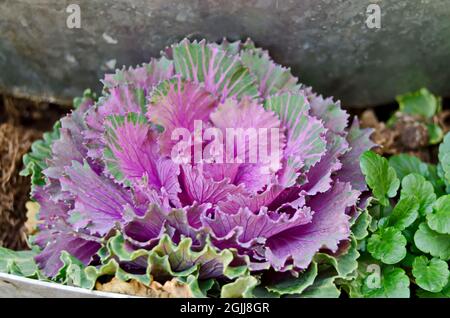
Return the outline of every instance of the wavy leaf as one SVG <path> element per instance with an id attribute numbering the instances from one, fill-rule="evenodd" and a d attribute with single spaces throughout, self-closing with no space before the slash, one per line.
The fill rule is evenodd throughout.
<path id="1" fill-rule="evenodd" d="M 288 163 L 285 168 L 284 185 L 289 186 L 294 184 L 298 176 L 298 171 L 302 168 L 305 172 L 312 166 L 317 163 L 324 154 L 326 149 L 326 143 L 324 135 L 326 131 L 321 122 L 315 118 L 309 115 L 309 105 L 304 96 L 286 93 L 276 96 L 272 96 L 265 100 L 264 107 L 268 110 L 274 111 L 279 117 L 283 126 L 287 128 L 287 143 L 284 152 L 284 157 Z"/>
<path id="2" fill-rule="evenodd" d="M 186 39 L 171 47 L 176 72 L 182 75 L 185 79 L 193 81 L 195 83 L 204 83 L 206 89 L 213 94 L 221 96 L 222 101 L 230 97 L 240 98 L 246 96 L 253 98 L 258 97 L 258 92 L 255 79 L 246 67 L 242 65 L 239 56 L 234 56 L 228 55 L 225 51 L 218 47 L 209 45 L 204 41 L 198 42 L 190 42 Z"/>

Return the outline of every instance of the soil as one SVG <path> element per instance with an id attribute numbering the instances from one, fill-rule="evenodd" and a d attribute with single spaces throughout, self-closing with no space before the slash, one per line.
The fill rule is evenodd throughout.
<path id="1" fill-rule="evenodd" d="M 30 150 L 32 142 L 41 137 L 43 132 L 50 130 L 54 122 L 68 110 L 54 104 L 39 102 L 35 102 L 23 99 L 14 98 L 10 96 L 0 96 L 0 245 L 17 250 L 27 248 L 26 237 L 27 232 L 24 225 L 26 221 L 26 204 L 29 199 L 30 183 L 29 179 L 18 174 L 23 167 L 22 156 Z"/>
<path id="2" fill-rule="evenodd" d="M 27 211 L 26 205 L 29 200 L 30 182 L 28 178 L 18 175 L 23 166 L 21 157 L 30 150 L 32 142 L 42 137 L 42 133 L 51 129 L 55 121 L 62 117 L 68 110 L 67 106 L 63 106 L 51 103 L 40 102 L 0 95 L 0 245 L 17 250 L 27 248 L 26 236 L 30 230 L 25 226 Z M 428 162 L 435 162 L 437 157 L 437 146 L 428 146 L 428 134 L 424 122 L 419 118 L 401 115 L 394 126 L 390 127 L 385 123 L 398 105 L 386 105 L 371 109 L 365 109 L 349 110 L 352 115 L 356 115 L 360 118 L 361 126 L 374 128 L 373 140 L 380 146 L 375 150 L 380 154 L 389 155 L 405 152 L 415 155 Z M 441 126 L 444 132 L 450 131 L 450 100 L 444 100 L 444 110 L 432 120 Z"/>

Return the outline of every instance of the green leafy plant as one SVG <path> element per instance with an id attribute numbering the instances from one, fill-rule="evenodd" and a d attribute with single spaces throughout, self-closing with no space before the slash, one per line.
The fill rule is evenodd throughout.
<path id="1" fill-rule="evenodd" d="M 425 88 L 423 88 L 417 91 L 398 96 L 396 99 L 399 105 L 398 112 L 392 116 L 388 123 L 392 125 L 403 114 L 414 117 L 419 121 L 423 122 L 428 132 L 429 144 L 433 145 L 441 142 L 444 134 L 440 126 L 436 122 L 434 118 L 442 109 L 442 102 L 441 98 L 435 96 Z"/>
<path id="2" fill-rule="evenodd" d="M 367 212 L 365 237 L 357 242 L 361 256 L 359 260 L 357 278 L 345 285 L 351 297 L 409 297 L 412 292 L 421 297 L 450 297 L 450 290 L 448 262 L 450 258 L 450 192 L 448 174 L 450 167 L 450 134 L 447 134 L 439 148 L 439 163 L 435 165 L 425 163 L 415 157 L 404 154 L 393 156 L 389 160 L 369 151 L 361 156 L 360 164 L 367 182 L 373 193 L 374 199 Z M 405 102 L 404 108 L 411 107 Z"/>

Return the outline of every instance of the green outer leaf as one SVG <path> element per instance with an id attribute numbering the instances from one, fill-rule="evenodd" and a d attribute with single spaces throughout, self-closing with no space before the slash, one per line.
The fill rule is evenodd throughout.
<path id="1" fill-rule="evenodd" d="M 357 249 L 357 242 L 356 238 L 352 234 L 351 238 L 350 245 L 347 251 L 341 255 L 335 256 L 329 254 L 321 253 L 317 253 L 313 259 L 319 264 L 327 264 L 332 265 L 335 270 L 336 276 L 337 278 L 350 279 L 355 277 L 358 264 L 357 260 L 360 255 Z"/>
<path id="2" fill-rule="evenodd" d="M 250 297 L 253 289 L 259 282 L 256 278 L 250 276 L 247 264 L 239 265 L 243 260 L 248 261 L 242 258 L 236 259 L 233 251 L 229 250 L 215 251 L 208 239 L 203 250 L 195 251 L 191 250 L 192 242 L 191 238 L 182 238 L 179 244 L 172 243 L 168 235 L 163 235 L 157 245 L 151 250 L 128 250 L 121 234 L 117 234 L 108 240 L 106 248 L 101 251 L 101 258 L 102 264 L 98 266 L 85 266 L 76 258 L 64 251 L 60 254 L 63 265 L 53 280 L 61 284 L 70 285 L 93 290 L 98 279 L 103 276 L 112 276 L 124 281 L 135 280 L 147 286 L 156 278 L 161 281 L 175 277 L 189 286 L 195 297 L 206 297 L 207 292 L 214 286 L 219 287 L 215 279 L 199 279 L 203 265 L 214 262 L 223 267 L 223 275 L 230 280 L 237 279 L 226 286 L 222 293 L 228 297 Z M 16 252 L 0 247 L 0 271 L 27 277 L 46 279 L 40 273 L 34 259 L 37 251 L 26 251 Z M 145 274 L 131 274 L 123 270 L 119 264 L 139 260 L 147 260 L 148 266 Z"/>
<path id="3" fill-rule="evenodd" d="M 439 233 L 444 234 L 450 234 L 450 194 L 441 197 L 434 203 L 433 208 L 433 213 L 427 215 L 426 217 L 428 225 L 431 229 Z"/>
<path id="4" fill-rule="evenodd" d="M 421 216 L 431 213 L 433 204 L 436 200 L 436 195 L 434 191 L 433 185 L 422 176 L 418 174 L 413 173 L 406 176 L 402 181 L 401 198 L 411 197 L 420 204 L 418 210 Z"/>
<path id="5" fill-rule="evenodd" d="M 123 250 L 123 246 L 119 246 L 119 240 L 123 238 L 119 235 L 116 235 L 109 240 L 107 244 L 107 248 L 101 252 L 101 266 L 88 266 L 86 267 L 74 257 L 69 255 L 64 251 L 60 259 L 63 261 L 64 265 L 57 277 L 64 282 L 68 279 L 80 283 L 79 287 L 90 289 L 93 289 L 98 278 L 106 275 L 116 277 L 122 281 L 126 281 L 133 279 L 147 286 L 151 283 L 152 279 L 149 270 L 144 274 L 132 274 L 128 273 L 121 268 L 119 264 L 120 257 L 117 257 L 116 253 L 124 253 L 120 256 L 128 256 L 128 261 L 134 260 L 145 255 L 142 251 L 138 251 L 135 253 L 128 253 Z M 84 274 L 79 272 L 76 266 L 83 268 Z M 73 270 L 73 274 L 69 273 Z"/>
<path id="6" fill-rule="evenodd" d="M 400 111 L 407 114 L 423 116 L 427 118 L 431 118 L 437 111 L 440 107 L 440 98 L 437 98 L 426 89 L 423 88 L 418 91 L 405 94 L 397 97 L 396 99 L 399 104 Z"/>
<path id="7" fill-rule="evenodd" d="M 273 292 L 268 291 L 266 287 L 261 285 L 256 286 L 254 290 L 253 291 L 253 297 L 258 298 L 280 298 L 281 296 L 280 294 Z"/>
<path id="8" fill-rule="evenodd" d="M 61 125 L 59 121 L 54 124 L 52 132 L 47 132 L 43 134 L 43 139 L 35 141 L 31 147 L 31 152 L 24 155 L 23 159 L 24 169 L 20 171 L 20 176 L 31 176 L 32 188 L 33 190 L 37 186 L 41 186 L 45 184 L 45 180 L 42 171 L 48 167 L 46 161 L 51 155 L 51 147 L 54 141 L 58 140 L 60 137 L 60 131 Z"/>
<path id="9" fill-rule="evenodd" d="M 424 222 L 419 225 L 419 229 L 417 231 L 414 236 L 414 242 L 418 249 L 425 253 L 430 253 L 433 257 L 438 257 L 446 261 L 450 259 L 450 235 L 446 234 L 441 234 L 430 229 L 426 222 Z"/>
<path id="10" fill-rule="evenodd" d="M 91 287 L 85 286 L 85 288 L 93 288 L 97 279 L 103 276 L 112 276 L 117 278 L 123 281 L 127 281 L 133 279 L 143 284 L 148 286 L 152 282 L 152 278 L 147 271 L 147 273 L 141 275 L 128 273 L 123 270 L 115 259 L 110 259 L 110 260 L 97 267 L 92 266 L 88 266 L 85 270 L 87 280 L 85 281 L 92 283 Z"/>
<path id="11" fill-rule="evenodd" d="M 428 169 L 427 164 L 423 162 L 418 158 L 414 156 L 406 154 L 400 154 L 398 155 L 394 155 L 389 158 L 389 165 L 394 168 L 400 180 L 411 173 L 416 173 L 425 177 L 428 177 L 429 173 Z"/>
<path id="12" fill-rule="evenodd" d="M 121 261 L 131 261 L 141 257 L 147 257 L 150 265 L 148 269 L 150 274 L 156 277 L 177 277 L 190 275 L 196 273 L 201 272 L 203 265 L 213 261 L 221 262 L 223 269 L 223 274 L 227 277 L 231 279 L 247 274 L 248 270 L 246 265 L 230 265 L 234 259 L 235 255 L 233 250 L 229 249 L 218 251 L 208 242 L 202 250 L 196 252 L 191 249 L 192 241 L 190 238 L 184 238 L 177 244 L 173 243 L 168 235 L 163 235 L 156 246 L 150 251 L 142 249 L 130 252 L 125 249 L 124 238 L 119 234 L 109 241 L 109 247 L 112 255 L 117 255 Z M 196 265 L 188 265 L 192 263 Z"/>
<path id="13" fill-rule="evenodd" d="M 361 169 L 365 177 L 367 183 L 375 196 L 383 206 L 388 206 L 389 202 L 388 198 L 394 197 L 397 193 L 400 183 L 399 179 L 397 178 L 395 170 L 389 166 L 388 161 L 384 158 L 371 151 L 367 151 L 361 156 L 360 163 Z"/>
<path id="14" fill-rule="evenodd" d="M 60 258 L 63 262 L 63 265 L 58 273 L 55 278 L 58 281 L 63 284 L 75 286 L 88 289 L 93 289 L 95 285 L 97 276 L 96 278 L 92 275 L 87 275 L 85 269 L 86 271 L 86 266 L 77 259 L 65 251 L 62 251 Z"/>
<path id="15" fill-rule="evenodd" d="M 128 251 L 123 238 L 120 234 L 116 234 L 107 242 L 107 250 L 102 252 L 102 266 L 85 266 L 78 260 L 64 251 L 60 257 L 64 264 L 55 279 L 59 283 L 72 285 L 89 289 L 93 289 L 98 278 L 105 276 L 113 276 L 123 281 L 135 280 L 147 286 L 155 279 L 162 280 L 176 277 L 182 282 L 188 285 L 195 297 L 206 297 L 206 293 L 216 284 L 215 279 L 198 280 L 202 265 L 218 259 L 223 262 L 223 275 L 229 279 L 238 278 L 239 282 L 234 285 L 230 283 L 225 292 L 246 297 L 250 296 L 253 285 L 253 279 L 248 279 L 248 266 L 229 266 L 235 256 L 228 250 L 217 252 L 212 248 L 209 241 L 201 251 L 195 252 L 191 250 L 191 238 L 183 238 L 179 244 L 174 244 L 167 235 L 163 236 L 158 244 L 151 251 L 145 250 Z M 146 259 L 149 265 L 145 274 L 130 274 L 122 269 L 118 262 L 130 262 L 142 258 Z M 191 261 L 196 264 L 184 267 L 180 264 Z M 239 280 L 242 276 L 246 280 Z M 4 265 L 0 261 L 0 266 Z"/>
<path id="16" fill-rule="evenodd" d="M 412 269 L 412 274 L 414 275 L 416 283 L 422 288 L 428 291 L 433 292 L 439 292 L 448 284 L 449 274 L 448 265 L 445 261 L 435 258 L 428 260 L 426 256 L 420 256 L 415 258 Z"/>
<path id="17" fill-rule="evenodd" d="M 299 297 L 302 298 L 338 298 L 341 292 L 336 286 L 335 281 L 335 277 L 326 277 L 328 276 L 323 277 L 319 276 L 315 281 L 313 285 L 307 288 Z"/>
<path id="18" fill-rule="evenodd" d="M 236 281 L 232 282 L 223 286 L 221 292 L 221 298 L 248 298 L 252 297 L 252 293 L 253 289 L 257 286 L 259 282 L 255 277 L 251 276 L 242 276 L 244 277 L 239 277 Z"/>
<path id="19" fill-rule="evenodd" d="M 449 131 L 444 138 L 444 140 L 439 147 L 439 155 L 438 155 L 443 176 L 442 176 L 444 179 L 447 186 L 450 186 L 450 133 Z"/>
<path id="20" fill-rule="evenodd" d="M 8 273 L 25 277 L 32 277 L 36 278 L 41 276 L 38 268 L 36 262 L 35 264 L 34 257 L 36 256 L 37 252 L 33 250 L 27 251 L 15 251 L 0 247 L 0 272 Z"/>
<path id="21" fill-rule="evenodd" d="M 307 270 L 303 272 L 296 278 L 291 275 L 287 272 L 285 279 L 269 285 L 266 287 L 269 292 L 273 292 L 277 293 L 281 295 L 292 294 L 301 294 L 305 289 L 313 284 L 318 272 L 317 262 L 312 262 Z"/>
<path id="22" fill-rule="evenodd" d="M 367 209 L 359 215 L 351 229 L 352 232 L 354 236 L 357 240 L 362 240 L 367 237 L 368 233 L 369 235 L 368 228 L 372 221 L 372 217 L 369 213 Z"/>
<path id="23" fill-rule="evenodd" d="M 418 215 L 419 204 L 417 200 L 413 196 L 409 196 L 400 199 L 394 208 L 388 219 L 388 224 L 401 230 L 403 230 L 410 226 L 417 219 Z"/>
<path id="24" fill-rule="evenodd" d="M 399 229 L 392 227 L 381 229 L 371 236 L 368 240 L 367 249 L 375 259 L 381 260 L 384 264 L 394 264 L 400 262 L 406 255 L 406 245 L 407 241 Z"/>

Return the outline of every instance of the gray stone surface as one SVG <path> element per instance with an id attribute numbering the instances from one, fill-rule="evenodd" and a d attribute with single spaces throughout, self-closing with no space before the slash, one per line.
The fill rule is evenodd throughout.
<path id="1" fill-rule="evenodd" d="M 346 106 L 366 106 L 390 102 L 398 94 L 424 86 L 441 95 L 450 96 L 450 0 L 223 0 L 119 0 L 115 1 L 95 0 L 0 0 L 0 90 L 50 100 L 67 101 L 87 87 L 101 88 L 98 78 L 115 66 L 135 65 L 149 60 L 150 56 L 157 56 L 162 48 L 187 36 L 194 38 L 206 38 L 213 41 L 226 37 L 233 39 L 251 37 L 256 43 L 269 49 L 276 61 L 291 66 L 302 82 L 313 85 L 316 91 L 341 98 Z M 367 5 L 376 2 L 382 7 L 381 29 L 370 29 L 365 25 Z M 81 6 L 81 29 L 69 29 L 66 25 L 66 6 L 75 2 Z"/>

